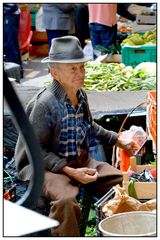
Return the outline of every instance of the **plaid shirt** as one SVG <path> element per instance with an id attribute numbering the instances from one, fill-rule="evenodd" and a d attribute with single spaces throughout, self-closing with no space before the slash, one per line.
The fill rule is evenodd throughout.
<path id="1" fill-rule="evenodd" d="M 81 151 L 82 151 L 85 140 L 87 144 L 87 133 L 90 127 L 89 121 L 88 120 L 84 120 L 84 109 L 85 99 L 81 91 L 79 91 L 78 94 L 78 106 L 76 110 L 71 103 L 71 102 L 67 96 L 64 103 L 65 107 L 65 110 L 64 108 L 61 124 L 61 132 L 60 137 L 59 148 L 58 152 L 59 156 L 64 157 L 67 159 L 70 159 L 75 158 L 80 155 Z"/>

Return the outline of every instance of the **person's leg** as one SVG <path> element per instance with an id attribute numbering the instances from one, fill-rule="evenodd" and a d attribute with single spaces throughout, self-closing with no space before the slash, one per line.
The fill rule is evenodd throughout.
<path id="1" fill-rule="evenodd" d="M 90 37 L 93 49 L 93 58 L 96 59 L 100 54 L 101 56 L 101 52 L 103 47 L 102 36 L 103 38 L 102 34 L 104 30 L 104 26 L 101 24 L 95 23 L 91 23 L 90 25 L 89 23 L 90 33 Z"/>
<path id="2" fill-rule="evenodd" d="M 90 38 L 93 50 L 93 59 L 95 60 L 97 58 L 97 54 L 95 54 L 95 49 L 96 45 L 100 44 L 99 43 L 99 35 L 95 29 L 94 30 L 94 25 L 92 24 L 89 25 L 90 31 Z"/>
<path id="3" fill-rule="evenodd" d="M 103 31 L 101 31 L 102 46 L 104 46 L 106 48 L 111 45 L 114 44 L 114 45 L 116 44 L 117 36 L 117 25 L 115 25 L 111 27 L 107 26 L 103 26 Z"/>
<path id="4" fill-rule="evenodd" d="M 102 28 L 98 25 L 100 24 L 92 23 L 90 25 L 89 23 L 90 33 L 90 37 L 92 44 L 93 48 L 98 45 L 101 45 L 102 42 L 101 41 L 100 35 L 101 29 Z"/>
<path id="5" fill-rule="evenodd" d="M 89 18 L 88 7 L 85 5 L 81 5 L 75 8 L 75 15 L 74 20 L 75 18 L 76 35 L 79 39 L 82 47 L 83 49 L 86 44 L 85 43 L 86 38 L 87 39 L 89 39 L 90 35 L 89 28 Z"/>
<path id="6" fill-rule="evenodd" d="M 19 46 L 18 36 L 19 26 L 20 15 L 12 14 L 13 15 L 8 15 L 4 17 L 3 30 L 4 35 L 3 38 L 4 46 L 3 44 L 4 50 L 4 61 L 16 63 L 20 65 L 21 77 L 23 77 L 23 68 L 20 51 Z"/>
<path id="7" fill-rule="evenodd" d="M 50 172 L 46 172 L 45 175 L 44 187 L 44 191 L 43 192 L 45 197 L 51 201 L 50 203 L 51 205 L 49 216 L 50 218 L 55 219 L 59 221 L 59 225 L 58 227 L 51 230 L 53 236 L 79 236 L 79 228 L 80 212 L 80 208 L 77 202 L 76 198 L 79 192 L 79 184 L 73 181 L 68 177 L 62 174 L 55 174 Z"/>

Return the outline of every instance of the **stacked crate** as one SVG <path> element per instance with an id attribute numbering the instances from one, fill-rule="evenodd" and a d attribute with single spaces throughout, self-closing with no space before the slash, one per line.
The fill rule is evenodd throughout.
<path id="1" fill-rule="evenodd" d="M 135 67 L 139 64 L 143 62 L 156 62 L 157 60 L 157 46 L 155 45 L 148 45 L 134 46 L 124 45 L 122 48 L 122 61 L 126 66 L 130 66 Z"/>
<path id="2" fill-rule="evenodd" d="M 152 140 L 153 142 L 153 146 L 154 152 L 156 152 L 157 136 L 157 115 L 156 98 L 156 91 L 149 91 L 147 94 L 147 108 L 146 123 L 148 131 L 149 136 Z"/>

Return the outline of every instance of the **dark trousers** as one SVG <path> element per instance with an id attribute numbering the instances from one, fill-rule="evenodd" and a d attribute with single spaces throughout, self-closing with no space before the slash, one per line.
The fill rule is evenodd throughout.
<path id="1" fill-rule="evenodd" d="M 83 49 L 86 44 L 85 45 L 85 40 L 90 38 L 89 22 L 89 18 L 88 7 L 85 5 L 79 5 L 81 6 L 77 6 L 74 11 L 75 11 L 75 15 L 74 17 L 75 21 L 76 35 L 80 41 L 82 47 Z"/>
<path id="2" fill-rule="evenodd" d="M 21 70 L 23 70 L 22 65 L 21 56 L 19 46 L 18 35 L 19 29 L 19 25 L 20 15 L 14 14 L 4 14 L 3 25 L 3 34 L 4 32 L 3 40 L 3 47 L 4 61 L 9 62 L 11 62 L 19 64 L 21 66 Z"/>
<path id="3" fill-rule="evenodd" d="M 116 44 L 117 34 L 117 25 L 111 26 L 113 27 L 103 25 L 101 24 L 95 23 L 91 23 L 90 25 L 89 23 L 90 33 L 90 37 L 92 44 L 93 49 L 96 49 L 97 46 L 103 46 L 105 48 L 113 44 Z M 95 59 L 95 56 L 94 57 Z"/>
<path id="4" fill-rule="evenodd" d="M 78 227 L 80 218 L 80 208 L 77 202 L 77 197 L 81 184 L 69 177 L 63 174 L 59 173 L 54 173 L 47 171 L 45 174 L 43 193 L 46 198 L 50 200 L 51 207 L 50 210 L 49 217 L 55 219 L 59 221 L 59 226 L 52 230 L 52 236 L 60 236 L 62 237 L 67 236 L 80 236 Z M 99 198 L 103 196 L 111 187 L 118 184 L 122 185 L 122 172 L 114 168 L 110 165 L 104 162 L 97 161 L 90 158 L 86 159 L 84 155 L 83 157 L 79 159 L 75 162 L 75 161 L 69 163 L 69 166 L 75 167 L 84 167 L 95 168 L 98 172 L 98 180 L 92 183 L 84 185 L 90 194 L 95 196 Z"/>

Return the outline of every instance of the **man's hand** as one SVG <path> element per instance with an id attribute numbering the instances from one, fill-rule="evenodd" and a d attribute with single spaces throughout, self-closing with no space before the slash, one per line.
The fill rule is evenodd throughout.
<path id="1" fill-rule="evenodd" d="M 135 152 L 134 149 L 136 146 L 135 142 L 133 140 L 125 139 L 122 138 L 121 135 L 120 135 L 117 140 L 116 145 L 118 147 L 123 149 L 127 152 L 129 156 L 132 156 L 134 153 Z"/>
<path id="2" fill-rule="evenodd" d="M 98 176 L 98 172 L 94 169 L 88 168 L 87 167 L 79 168 L 76 169 L 66 166 L 64 167 L 63 167 L 62 171 L 79 182 L 83 184 L 91 183 L 92 182 L 96 181 Z"/>

